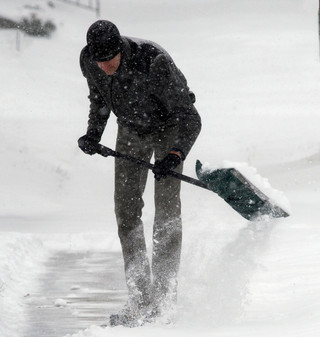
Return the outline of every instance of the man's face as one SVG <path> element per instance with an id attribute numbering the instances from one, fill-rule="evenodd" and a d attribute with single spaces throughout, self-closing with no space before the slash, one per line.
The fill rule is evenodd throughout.
<path id="1" fill-rule="evenodd" d="M 122 53 L 118 53 L 114 58 L 108 61 L 101 62 L 97 61 L 97 63 L 100 69 L 101 69 L 108 75 L 113 75 L 117 70 L 120 64 L 121 54 Z"/>

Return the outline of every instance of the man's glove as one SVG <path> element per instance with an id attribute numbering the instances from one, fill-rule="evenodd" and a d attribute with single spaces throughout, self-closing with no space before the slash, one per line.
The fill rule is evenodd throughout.
<path id="1" fill-rule="evenodd" d="M 181 163 L 181 159 L 178 154 L 169 153 L 166 157 L 159 161 L 156 161 L 152 170 L 154 174 L 156 180 L 158 181 L 162 178 L 166 178 L 168 174 L 169 171 L 174 169 Z"/>
<path id="2" fill-rule="evenodd" d="M 79 138 L 78 143 L 78 145 L 83 152 L 87 154 L 92 155 L 96 153 L 98 149 L 98 147 L 99 141 L 95 138 L 91 137 L 86 134 L 86 135 L 83 136 Z"/>

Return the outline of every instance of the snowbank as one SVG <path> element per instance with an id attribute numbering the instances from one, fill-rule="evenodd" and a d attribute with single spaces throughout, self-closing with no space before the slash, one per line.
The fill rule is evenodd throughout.
<path id="1" fill-rule="evenodd" d="M 37 236 L 29 234 L 14 234 L 0 233 L 0 318 L 1 316 L 0 333 L 1 336 L 21 336 L 23 326 L 25 318 L 24 315 L 24 306 L 23 299 L 28 296 L 28 292 L 36 286 L 38 274 L 44 269 L 43 264 L 46 259 L 48 252 L 41 241 Z"/>

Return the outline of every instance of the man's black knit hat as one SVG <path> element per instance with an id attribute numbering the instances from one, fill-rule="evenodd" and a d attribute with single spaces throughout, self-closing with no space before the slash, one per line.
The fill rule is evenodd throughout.
<path id="1" fill-rule="evenodd" d="M 111 22 L 106 20 L 98 20 L 89 27 L 87 34 L 87 43 L 90 55 L 93 60 L 102 62 L 111 60 L 113 58 L 121 51 L 123 42 L 120 35 L 118 28 Z"/>

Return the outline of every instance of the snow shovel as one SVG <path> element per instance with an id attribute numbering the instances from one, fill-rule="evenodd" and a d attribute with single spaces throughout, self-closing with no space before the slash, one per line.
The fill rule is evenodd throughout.
<path id="1" fill-rule="evenodd" d="M 253 221 L 264 215 L 267 215 L 274 218 L 286 217 L 290 215 L 280 207 L 272 203 L 270 199 L 247 179 L 237 170 L 233 168 L 223 169 L 218 169 L 214 171 L 208 172 L 201 170 L 202 165 L 200 161 L 197 161 L 196 166 L 196 172 L 199 180 L 190 177 L 173 171 L 169 171 L 169 175 L 180 180 L 214 192 L 224 199 L 230 206 L 242 216 L 248 220 Z M 123 159 L 152 170 L 154 165 L 134 157 L 117 152 L 109 148 L 99 144 L 98 151 L 99 154 L 105 157 L 111 156 Z"/>

